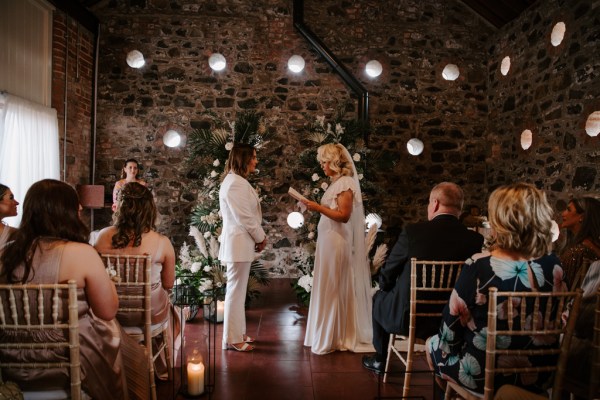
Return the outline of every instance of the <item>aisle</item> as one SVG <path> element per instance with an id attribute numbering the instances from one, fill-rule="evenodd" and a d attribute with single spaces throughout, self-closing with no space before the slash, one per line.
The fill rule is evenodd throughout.
<path id="1" fill-rule="evenodd" d="M 307 308 L 299 308 L 288 279 L 273 279 L 269 287 L 264 289 L 260 299 L 255 300 L 247 310 L 247 334 L 257 339 L 256 348 L 253 352 L 245 353 L 216 349 L 215 389 L 210 396 L 204 395 L 201 399 L 228 400 L 277 400 L 281 399 L 300 400 L 331 400 L 336 399 L 359 400 L 382 398 L 401 398 L 403 373 L 393 376 L 388 384 L 382 385 L 379 395 L 377 376 L 363 368 L 361 364 L 362 354 L 338 352 L 320 356 L 313 354 L 303 345 Z M 200 314 L 186 326 L 186 338 L 187 350 L 196 339 L 206 357 L 206 346 L 209 324 Z M 410 396 L 421 396 L 428 400 L 433 398 L 431 375 L 412 378 L 416 388 Z M 172 384 L 157 382 L 159 399 L 174 399 Z M 217 344 L 221 344 L 222 324 L 217 324 Z M 416 364 L 419 369 L 424 368 L 425 360 L 421 357 Z M 180 369 L 175 369 L 176 385 L 179 381 Z M 400 365 L 394 363 L 394 372 L 403 370 Z M 184 399 L 180 394 L 176 399 Z"/>

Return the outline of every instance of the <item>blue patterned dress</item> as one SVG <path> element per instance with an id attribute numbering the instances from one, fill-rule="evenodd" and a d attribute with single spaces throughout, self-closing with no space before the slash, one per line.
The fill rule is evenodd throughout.
<path id="1" fill-rule="evenodd" d="M 453 381 L 475 392 L 483 393 L 485 370 L 485 355 L 487 331 L 488 293 L 490 287 L 497 287 L 499 291 L 531 291 L 532 287 L 527 270 L 529 263 L 535 277 L 539 291 L 545 292 L 556 291 L 566 291 L 566 285 L 563 281 L 563 272 L 558 258 L 553 253 L 532 261 L 509 261 L 486 255 L 475 256 L 467 261 L 457 281 L 449 301 L 443 312 L 443 318 L 438 335 L 433 336 L 430 341 L 430 350 L 435 373 L 443 379 Z M 506 337 L 498 336 L 497 341 L 497 348 L 521 348 L 526 349 L 559 347 L 558 338 L 554 336 L 542 336 Z M 527 373 L 529 374 L 496 375 L 495 380 L 495 388 L 508 383 L 540 392 L 550 378 L 549 374 Z M 547 356 L 500 356 L 497 362 L 505 367 L 516 366 L 526 366 L 555 363 L 556 357 L 549 360 Z M 506 307 L 506 299 L 498 298 L 498 329 L 507 329 L 506 316 L 502 314 Z M 515 327 L 520 326 L 519 317 L 515 317 Z M 527 321 L 532 320 L 529 315 Z"/>

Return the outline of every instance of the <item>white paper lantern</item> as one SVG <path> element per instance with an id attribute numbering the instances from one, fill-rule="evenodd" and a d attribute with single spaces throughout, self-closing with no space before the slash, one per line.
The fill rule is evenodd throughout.
<path id="1" fill-rule="evenodd" d="M 366 65 L 365 70 L 367 74 L 371 77 L 377 77 L 381 74 L 383 70 L 382 65 L 379 61 L 375 60 L 370 60 Z"/>
<path id="2" fill-rule="evenodd" d="M 380 229 L 382 225 L 382 220 L 381 216 L 375 213 L 371 213 L 366 216 L 365 222 L 367 226 L 367 230 L 369 230 L 374 223 L 377 227 L 377 229 Z"/>
<path id="3" fill-rule="evenodd" d="M 587 134 L 592 137 L 597 137 L 600 132 L 600 111 L 596 111 L 592 113 L 591 113 L 586 122 L 585 129 Z"/>
<path id="4" fill-rule="evenodd" d="M 292 212 L 288 215 L 287 220 L 287 222 L 290 227 L 294 229 L 297 229 L 301 227 L 304 223 L 304 215 L 299 212 Z"/>
<path id="5" fill-rule="evenodd" d="M 166 146 L 171 147 L 176 147 L 180 144 L 181 140 L 181 136 L 177 131 L 173 130 L 169 130 L 164 134 L 163 138 L 163 142 Z"/>
<path id="6" fill-rule="evenodd" d="M 222 54 L 218 53 L 213 53 L 209 58 L 209 67 L 215 71 L 219 71 L 223 70 L 226 66 L 226 60 L 224 56 Z"/>
<path id="7" fill-rule="evenodd" d="M 304 69 L 305 65 L 305 60 L 299 55 L 294 55 L 289 58 L 288 63 L 288 67 L 292 72 L 297 73 L 301 72 Z"/>
<path id="8" fill-rule="evenodd" d="M 558 22 L 553 28 L 552 32 L 551 33 L 551 44 L 556 47 L 560 45 L 563 41 L 566 29 L 566 26 L 564 22 Z"/>
<path id="9" fill-rule="evenodd" d="M 554 242 L 558 239 L 560 234 L 560 230 L 559 226 L 556 221 L 552 220 L 551 230 L 552 236 L 552 242 Z"/>
<path id="10" fill-rule="evenodd" d="M 528 129 L 526 129 L 522 132 L 520 141 L 522 149 L 526 150 L 530 148 L 532 144 L 532 131 Z"/>
<path id="11" fill-rule="evenodd" d="M 511 63 L 510 57 L 509 56 L 505 56 L 507 57 L 504 57 L 501 63 L 500 71 L 503 76 L 506 76 L 508 73 L 510 69 Z"/>
<path id="12" fill-rule="evenodd" d="M 450 64 L 446 65 L 442 72 L 442 75 L 445 80 L 449 80 L 452 81 L 456 80 L 459 76 L 460 74 L 458 66 L 454 64 Z"/>
<path id="13" fill-rule="evenodd" d="M 145 63 L 144 57 L 142 53 L 137 50 L 133 50 L 129 52 L 127 56 L 126 61 L 129 66 L 133 68 L 141 68 Z"/>
<path id="14" fill-rule="evenodd" d="M 424 145 L 422 141 L 416 138 L 411 138 L 407 143 L 407 148 L 410 154 L 416 156 L 421 154 L 424 148 Z"/>

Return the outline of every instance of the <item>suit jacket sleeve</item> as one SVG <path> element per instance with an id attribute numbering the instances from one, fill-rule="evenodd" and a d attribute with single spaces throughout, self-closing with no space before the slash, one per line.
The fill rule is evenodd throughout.
<path id="1" fill-rule="evenodd" d="M 380 272 L 379 279 L 380 290 L 389 291 L 395 286 L 397 278 L 401 273 L 407 261 L 409 248 L 407 234 L 405 229 L 403 229 L 399 237 Z"/>
<path id="2" fill-rule="evenodd" d="M 230 188 L 226 193 L 226 200 L 231 210 L 232 215 L 236 223 L 248 232 L 253 239 L 255 243 L 260 243 L 265 239 L 266 235 L 261 225 L 260 210 L 260 205 L 256 199 L 256 194 L 251 192 L 255 189 L 245 180 L 234 180 Z"/>

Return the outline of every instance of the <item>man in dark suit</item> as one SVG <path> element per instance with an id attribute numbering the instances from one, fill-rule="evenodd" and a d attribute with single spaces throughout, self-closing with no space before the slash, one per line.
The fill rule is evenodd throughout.
<path id="1" fill-rule="evenodd" d="M 434 187 L 430 194 L 428 208 L 428 221 L 408 225 L 402 231 L 379 274 L 379 289 L 373 297 L 373 342 L 376 352 L 375 356 L 364 356 L 362 361 L 364 367 L 377 373 L 383 373 L 387 354 L 390 333 L 402 334 L 408 332 L 410 297 L 410 280 L 411 258 L 441 261 L 464 261 L 474 254 L 482 251 L 483 237 L 479 234 L 466 228 L 458 219 L 462 209 L 464 196 L 461 188 L 454 183 L 442 182 Z M 429 320 L 417 320 L 416 337 L 424 339 L 436 333 L 439 327 L 439 321 Z"/>

